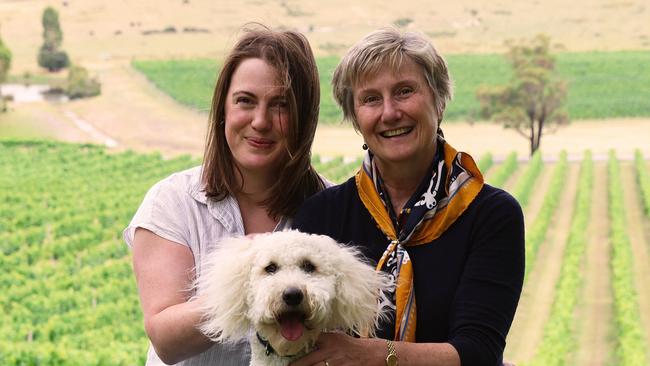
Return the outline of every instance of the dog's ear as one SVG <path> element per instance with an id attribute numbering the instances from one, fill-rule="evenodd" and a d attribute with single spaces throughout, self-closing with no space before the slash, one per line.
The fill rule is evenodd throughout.
<path id="1" fill-rule="evenodd" d="M 339 274 L 337 279 L 336 298 L 334 304 L 334 312 L 328 328 L 332 329 L 343 328 L 359 334 L 373 336 L 379 320 L 386 316 L 379 304 L 380 291 L 384 291 L 392 285 L 388 276 L 381 272 L 376 271 L 365 259 L 359 251 L 351 247 L 345 247 L 338 243 L 341 254 L 335 262 Z"/>
<path id="2" fill-rule="evenodd" d="M 203 316 L 199 329 L 212 340 L 221 342 L 236 341 L 247 336 L 251 325 L 246 315 L 248 308 L 246 298 L 250 284 L 250 276 L 254 254 L 252 248 L 253 242 L 251 237 L 226 238 L 220 242 L 215 250 L 209 253 L 203 265 L 202 271 L 195 282 L 196 298 Z"/>

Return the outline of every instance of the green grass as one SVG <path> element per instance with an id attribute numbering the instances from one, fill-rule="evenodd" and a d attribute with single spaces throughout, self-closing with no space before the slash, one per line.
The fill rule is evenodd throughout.
<path id="1" fill-rule="evenodd" d="M 650 116 L 650 52 L 636 51 L 612 52 L 561 53 L 557 57 L 557 65 L 560 75 L 569 83 L 568 100 L 568 111 L 571 119 L 602 119 L 616 117 L 639 117 Z M 186 60 L 134 61 L 133 66 L 144 74 L 162 90 L 180 102 L 199 110 L 208 111 L 216 77 L 218 65 L 216 61 L 204 59 Z M 454 98 L 447 108 L 445 115 L 446 120 L 468 119 L 479 106 L 474 93 L 480 84 L 497 85 L 507 82 L 511 74 L 509 66 L 501 55 L 491 54 L 483 55 L 448 55 L 447 59 L 454 84 Z M 341 121 L 341 114 L 332 97 L 330 82 L 332 73 L 338 61 L 336 55 L 317 58 L 321 81 L 321 121 L 335 123 Z"/>
<path id="2" fill-rule="evenodd" d="M 133 67 L 148 77 L 159 89 L 168 94 L 173 98 L 183 104 L 201 111 L 209 112 L 213 92 L 216 81 L 216 77 L 219 65 L 216 61 L 208 59 L 190 59 L 185 60 L 145 61 L 133 61 Z"/>
<path id="3" fill-rule="evenodd" d="M 4 138 L 31 139 L 44 139 L 53 137 L 51 131 L 36 126 L 34 122 L 25 112 L 17 111 L 11 111 L 4 113 L 0 113 L 0 136 Z"/>

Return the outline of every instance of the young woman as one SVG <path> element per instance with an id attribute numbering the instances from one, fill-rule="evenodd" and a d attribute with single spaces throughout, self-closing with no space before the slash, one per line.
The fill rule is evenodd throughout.
<path id="1" fill-rule="evenodd" d="M 233 347 L 212 343 L 196 329 L 200 317 L 189 289 L 195 276 L 201 272 L 202 259 L 222 237 L 271 231 L 284 226 L 285 219 L 292 216 L 304 199 L 324 188 L 324 184 L 311 165 L 310 153 L 318 118 L 320 91 L 316 64 L 307 39 L 297 32 L 260 29 L 246 32 L 225 60 L 213 96 L 204 161 L 201 166 L 174 174 L 153 186 L 124 233 L 125 242 L 133 248 L 133 264 L 141 301 L 146 332 L 151 341 L 146 365 L 176 364 L 181 365 L 249 365 L 249 352 L 246 343 Z"/>

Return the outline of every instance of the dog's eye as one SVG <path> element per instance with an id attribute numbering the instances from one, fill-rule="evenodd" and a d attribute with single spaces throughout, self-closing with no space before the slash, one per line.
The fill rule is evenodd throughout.
<path id="1" fill-rule="evenodd" d="M 315 271 L 316 269 L 315 265 L 310 261 L 308 260 L 304 260 L 301 264 L 301 266 L 300 266 L 303 271 L 307 273 L 311 273 Z"/>
<path id="2" fill-rule="evenodd" d="M 271 274 L 275 273 L 277 271 L 278 267 L 275 263 L 272 262 L 264 268 L 265 272 Z"/>

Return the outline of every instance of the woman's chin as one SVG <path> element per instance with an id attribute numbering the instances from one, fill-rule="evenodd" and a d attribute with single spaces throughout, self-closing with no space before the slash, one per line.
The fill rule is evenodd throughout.
<path id="1" fill-rule="evenodd" d="M 284 165 L 285 160 L 280 158 L 275 158 L 271 156 L 262 156 L 258 155 L 256 156 L 252 156 L 241 160 L 237 162 L 237 166 L 244 171 L 252 173 L 278 173 L 280 168 Z"/>

